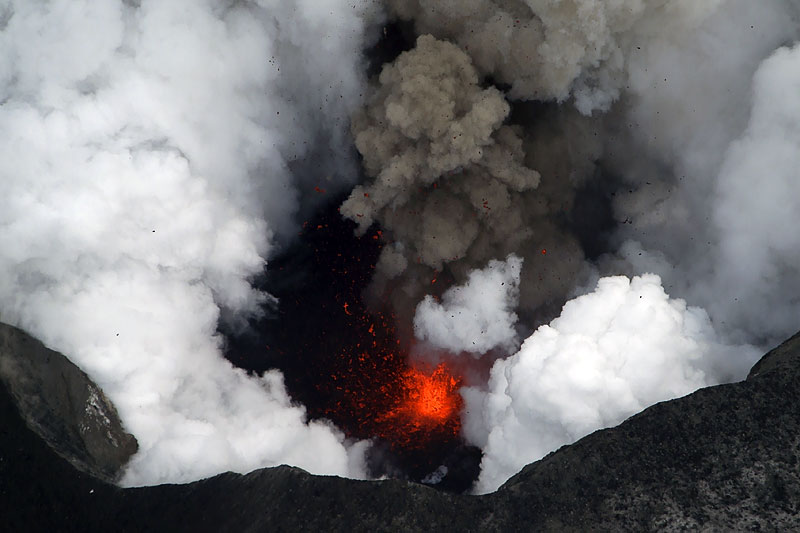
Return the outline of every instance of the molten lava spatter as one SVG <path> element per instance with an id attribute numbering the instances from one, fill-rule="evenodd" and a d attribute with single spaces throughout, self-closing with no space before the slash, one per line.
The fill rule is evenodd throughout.
<path id="1" fill-rule="evenodd" d="M 320 412 L 309 406 L 310 415 L 328 418 L 353 438 L 379 438 L 397 453 L 451 444 L 459 439 L 462 400 L 458 391 L 461 381 L 444 363 L 433 369 L 411 367 L 407 355 L 410 342 L 395 329 L 399 319 L 390 313 L 367 309 L 361 300 L 363 284 L 371 275 L 374 263 L 370 262 L 358 270 L 352 267 L 336 269 L 341 273 L 339 289 L 333 298 L 338 304 L 338 311 L 328 318 L 328 324 L 336 323 L 339 327 L 328 329 L 324 334 L 333 350 L 315 360 L 329 370 L 329 379 L 314 379 L 314 386 L 324 401 Z M 379 230 L 363 239 L 378 241 L 382 234 Z"/>
<path id="2" fill-rule="evenodd" d="M 381 436 L 410 449 L 423 447 L 428 444 L 429 439 L 437 435 L 458 435 L 460 428 L 460 411 L 463 405 L 463 401 L 458 391 L 462 381 L 452 375 L 443 362 L 430 374 L 415 368 L 409 368 L 401 375 L 401 396 L 395 399 L 396 405 L 383 414 L 379 414 L 376 419 L 380 427 Z"/>
<path id="3" fill-rule="evenodd" d="M 304 224 L 298 240 L 284 256 L 271 261 L 269 283 L 263 290 L 276 296 L 280 304 L 260 328 L 266 338 L 264 344 L 254 344 L 245 367 L 256 372 L 278 367 L 284 374 L 286 385 L 292 399 L 305 407 L 310 419 L 329 419 L 350 438 L 375 440 L 367 460 L 373 476 L 389 475 L 421 480 L 449 460 L 458 462 L 466 457 L 473 462 L 475 473 L 481 456 L 465 449 L 460 433 L 461 377 L 449 366 L 426 367 L 409 363 L 413 334 L 410 327 L 373 297 L 369 310 L 361 298 L 372 277 L 385 237 L 377 227 L 360 238 L 354 236 L 354 224 L 341 218 L 335 208 L 341 202 L 335 202 L 334 207 Z M 238 359 L 248 353 L 241 344 L 231 351 Z M 446 273 L 435 273 L 440 278 L 435 287 L 446 285 Z M 473 477 L 457 486 L 466 489 Z"/>
<path id="4" fill-rule="evenodd" d="M 410 369 L 406 374 L 406 381 L 405 385 L 409 392 L 409 396 L 406 402 L 406 406 L 412 415 L 421 422 L 441 423 L 448 420 L 460 408 L 459 396 L 457 392 L 458 380 L 449 374 L 444 364 L 440 364 L 430 376 L 416 369 Z"/>
<path id="5" fill-rule="evenodd" d="M 360 340 L 353 346 L 343 348 L 335 359 L 329 381 L 320 383 L 316 386 L 333 400 L 324 414 L 353 436 L 361 438 L 380 438 L 397 452 L 419 449 L 458 438 L 460 427 L 460 411 L 464 403 L 459 393 L 461 381 L 444 362 L 433 369 L 416 368 L 409 364 L 403 345 L 396 337 L 393 321 L 380 314 L 370 314 L 358 302 L 341 306 L 349 320 L 350 336 Z"/>

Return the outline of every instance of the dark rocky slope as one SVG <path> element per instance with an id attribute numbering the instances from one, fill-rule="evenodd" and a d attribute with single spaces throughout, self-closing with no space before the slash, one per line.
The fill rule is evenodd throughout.
<path id="1" fill-rule="evenodd" d="M 800 468 L 798 461 L 800 430 L 800 338 L 799 334 L 762 358 L 745 382 L 704 389 L 686 397 L 653 406 L 615 428 L 599 431 L 530 465 L 493 494 L 479 497 L 447 495 L 423 486 L 396 481 L 368 482 L 313 476 L 295 468 L 283 467 L 261 470 L 245 475 L 226 474 L 192 484 L 121 490 L 75 469 L 23 423 L 7 389 L 0 390 L 0 409 L 4 422 L 0 431 L 0 530 L 19 531 L 111 530 L 208 531 L 376 531 L 685 530 L 740 530 L 783 531 L 800 529 Z"/>
<path id="2" fill-rule="evenodd" d="M 48 349 L 40 342 L 18 329 L 0 323 L 0 380 L 11 394 L 27 424 L 39 434 L 53 449 L 77 468 L 109 482 L 116 480 L 121 469 L 138 448 L 135 438 L 124 431 L 115 408 L 97 385 L 92 382 L 87 375 L 60 353 Z"/>

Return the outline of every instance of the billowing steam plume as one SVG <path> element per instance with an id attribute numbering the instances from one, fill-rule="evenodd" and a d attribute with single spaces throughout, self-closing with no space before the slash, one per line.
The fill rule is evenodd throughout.
<path id="1" fill-rule="evenodd" d="M 513 349 L 517 340 L 515 326 L 518 319 L 514 309 L 517 304 L 522 260 L 512 255 L 504 262 L 492 260 L 485 269 L 472 271 L 465 285 L 450 288 L 444 293 L 440 303 L 428 296 L 417 306 L 414 319 L 415 335 L 435 348 L 447 350 L 455 353 L 466 352 L 478 357 L 498 347 L 507 351 Z"/>
<path id="2" fill-rule="evenodd" d="M 800 312 L 800 286 L 798 282 L 798 240 L 791 229 L 800 219 L 797 201 L 800 191 L 796 153 L 799 139 L 795 127 L 798 117 L 797 72 L 800 56 L 797 46 L 774 49 L 797 40 L 798 5 L 794 2 L 770 2 L 758 7 L 742 2 L 729 2 L 730 9 L 718 13 L 708 31 L 718 38 L 713 40 L 701 34 L 684 43 L 649 51 L 647 63 L 658 67 L 670 83 L 650 88 L 644 77 L 637 79 L 637 94 L 627 111 L 630 120 L 641 124 L 642 137 L 633 143 L 644 157 L 638 162 L 620 156 L 614 163 L 631 183 L 632 192 L 620 195 L 615 206 L 620 218 L 632 221 L 619 232 L 619 255 L 636 271 L 651 270 L 661 275 L 669 287 L 709 310 L 722 332 L 739 341 L 774 343 L 797 329 Z M 695 77 L 682 70 L 690 67 L 692 72 L 708 70 L 713 62 L 713 75 Z M 733 56 L 727 43 L 736 40 L 742 45 Z M 621 264 L 612 262 L 604 267 L 618 270 Z"/>
<path id="3" fill-rule="evenodd" d="M 306 423 L 303 407 L 292 404 L 278 372 L 250 378 L 221 357 L 222 339 L 215 333 L 222 310 L 233 318 L 255 312 L 267 296 L 252 289 L 249 280 L 262 271 L 273 240 L 294 231 L 293 214 L 303 202 L 304 180 L 324 180 L 325 176 L 291 176 L 286 165 L 302 167 L 305 157 L 324 165 L 330 177 L 326 189 L 347 187 L 355 179 L 343 130 L 363 88 L 361 59 L 365 10 L 333 2 L 324 9 L 314 0 L 278 6 L 268 2 L 167 1 L 105 2 L 58 0 L 47 2 L 0 2 L 0 158 L 3 162 L 0 179 L 0 318 L 21 326 L 73 359 L 106 391 L 141 447 L 123 482 L 135 484 L 190 480 L 228 470 L 246 471 L 260 466 L 290 463 L 321 473 L 362 476 L 361 445 L 350 448 L 339 431 L 320 422 Z"/>
<path id="4" fill-rule="evenodd" d="M 618 424 L 627 417 L 658 401 L 685 395 L 701 387 L 744 375 L 752 364 L 755 351 L 749 346 L 734 347 L 720 343 L 705 311 L 668 297 L 655 274 L 631 279 L 622 276 L 601 278 L 595 291 L 572 300 L 565 305 L 560 316 L 527 338 L 517 354 L 494 363 L 486 393 L 478 388 L 466 389 L 466 437 L 485 451 L 477 489 L 483 493 L 493 490 L 524 466 L 566 443 L 571 443 L 597 429 Z"/>

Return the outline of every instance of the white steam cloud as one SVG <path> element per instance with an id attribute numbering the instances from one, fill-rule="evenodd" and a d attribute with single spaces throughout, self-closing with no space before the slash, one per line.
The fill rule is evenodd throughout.
<path id="1" fill-rule="evenodd" d="M 758 351 L 749 346 L 733 347 L 719 342 L 706 312 L 668 297 L 655 274 L 630 279 L 622 276 L 601 278 L 595 291 L 572 300 L 565 305 L 560 316 L 531 335 L 515 355 L 495 362 L 486 392 L 478 388 L 465 389 L 466 412 L 464 432 L 469 441 L 483 448 L 484 454 L 477 490 L 481 492 L 493 491 L 525 465 L 600 428 L 616 425 L 629 416 L 656 402 L 688 394 L 698 388 L 720 382 L 721 370 L 740 377 L 755 361 Z"/>
<path id="2" fill-rule="evenodd" d="M 333 154 L 322 160 L 332 176 L 349 160 L 341 132 L 363 89 L 360 60 L 365 22 L 365 10 L 337 2 L 317 2 L 117 1 L 0 1 L 0 160 L 0 317 L 33 333 L 53 348 L 65 353 L 103 388 L 141 445 L 122 482 L 129 484 L 188 481 L 223 471 L 289 463 L 320 473 L 363 476 L 362 445 L 349 446 L 340 431 L 321 423 L 306 423 L 304 408 L 292 404 L 277 371 L 255 378 L 233 368 L 221 355 L 222 339 L 215 333 L 222 309 L 233 316 L 252 313 L 267 296 L 252 289 L 248 279 L 262 271 L 273 239 L 291 231 L 293 214 L 303 200 L 286 166 L 312 156 L 314 148 Z M 331 133 L 328 147 L 313 146 L 327 130 Z M 328 188 L 347 187 L 349 183 L 332 181 Z"/>
<path id="3" fill-rule="evenodd" d="M 618 218 L 630 221 L 619 230 L 621 264 L 613 261 L 601 268 L 605 273 L 631 267 L 634 272 L 651 270 L 661 275 L 670 290 L 707 309 L 723 333 L 739 341 L 772 344 L 793 333 L 798 327 L 800 287 L 797 281 L 797 241 L 790 229 L 800 223 L 800 213 L 791 206 L 798 195 L 798 168 L 792 152 L 799 144 L 793 123 L 797 120 L 796 50 L 777 47 L 798 40 L 798 3 L 774 1 L 757 4 L 730 0 L 691 37 L 681 40 L 661 39 L 648 44 L 632 62 L 631 97 L 624 112 L 626 122 L 638 125 L 632 137 L 621 133 L 615 148 L 626 142 L 638 160 L 620 154 L 609 161 L 630 185 L 615 205 Z"/>
<path id="4" fill-rule="evenodd" d="M 800 315 L 800 230 L 800 153 L 800 46 L 779 49 L 758 68 L 753 83 L 753 102 L 750 119 L 746 130 L 727 150 L 716 187 L 717 195 L 713 211 L 715 227 L 722 236 L 718 252 L 714 259 L 715 289 L 748 304 L 721 307 L 708 303 L 732 327 L 741 327 L 754 334 L 777 337 L 789 334 L 797 328 Z M 749 305 L 765 311 L 755 314 L 748 310 Z"/>
<path id="5" fill-rule="evenodd" d="M 492 260 L 485 269 L 471 272 L 465 285 L 449 288 L 438 302 L 428 295 L 417 307 L 414 319 L 414 328 L 416 337 L 434 347 L 457 353 L 466 351 L 477 358 L 494 348 L 513 349 L 517 337 L 515 329 L 517 316 L 514 310 L 517 304 L 522 260 L 512 254 L 504 262 Z"/>

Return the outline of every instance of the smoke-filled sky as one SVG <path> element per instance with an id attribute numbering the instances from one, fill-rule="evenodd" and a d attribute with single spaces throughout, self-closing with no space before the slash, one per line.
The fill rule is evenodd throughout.
<path id="1" fill-rule="evenodd" d="M 340 211 L 363 231 L 377 222 L 385 241 L 370 291 L 385 296 L 424 347 L 461 365 L 492 366 L 488 380 L 470 379 L 464 390 L 463 437 L 484 451 L 477 492 L 492 491 L 526 464 L 601 427 L 614 425 L 654 402 L 680 396 L 703 386 L 742 378 L 760 352 L 800 328 L 800 71 L 800 2 L 793 0 L 561 0 L 395 0 L 375 1 L 271 0 L 0 0 L 0 320 L 22 327 L 74 361 L 102 387 L 141 446 L 121 482 L 128 485 L 189 481 L 229 470 L 241 472 L 288 462 L 317 473 L 364 477 L 367 442 L 354 442 L 326 421 L 308 421 L 303 407 L 291 400 L 278 370 L 252 377 L 225 360 L 219 326 L 240 327 L 273 297 L 253 287 L 271 257 L 295 235 L 304 215 L 320 204 L 320 190 L 350 194 Z M 400 20 L 415 34 L 409 49 L 368 80 L 367 52 L 381 37 L 384 24 Z M 443 293 L 431 294 L 430 280 L 445 271 L 454 283 Z"/>

